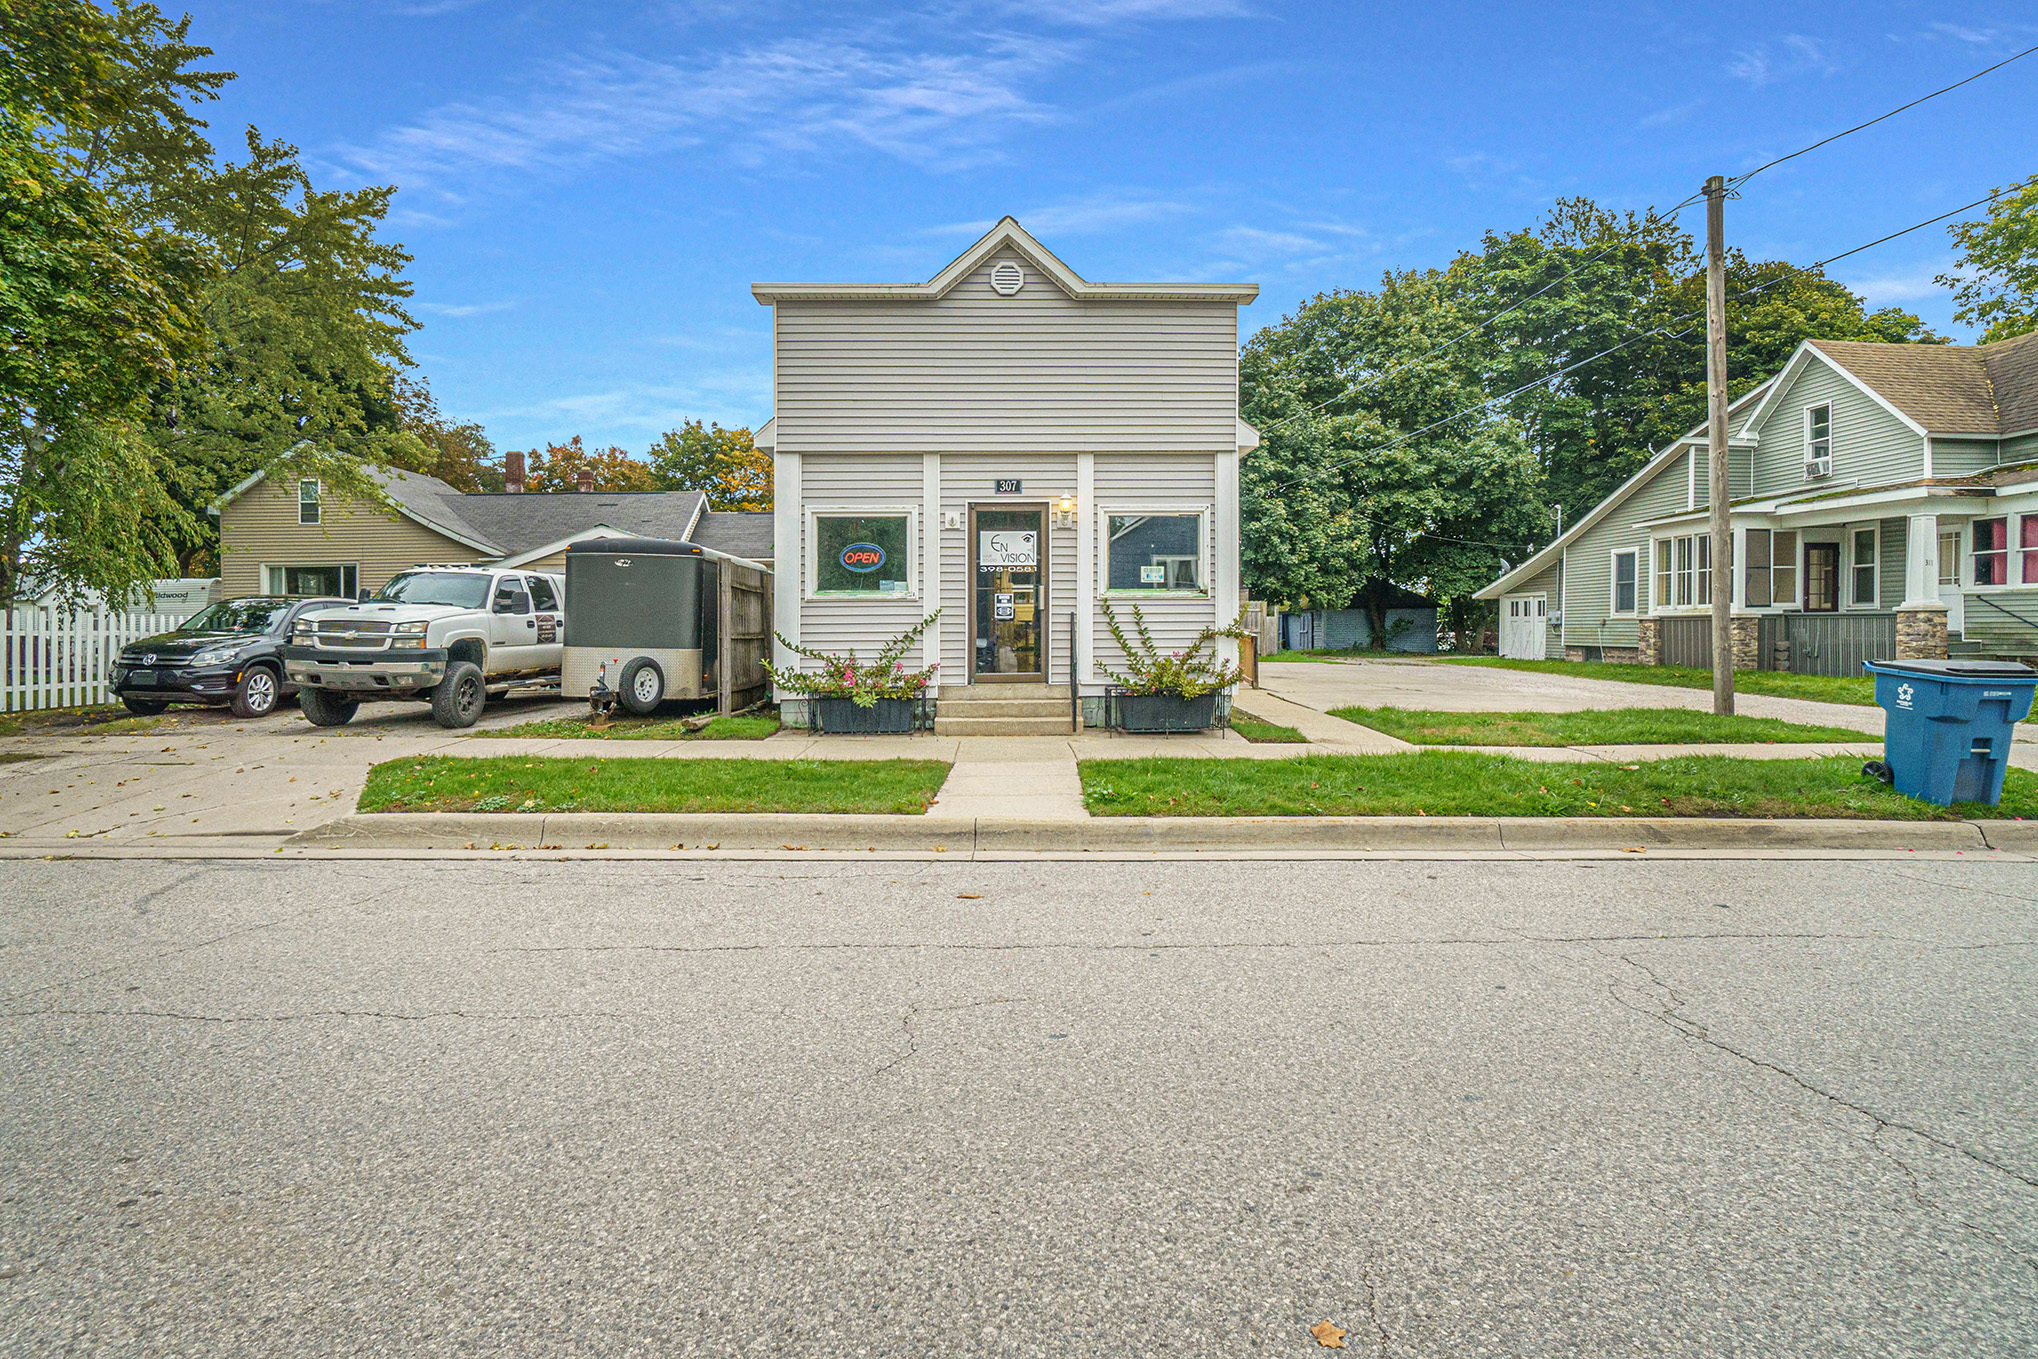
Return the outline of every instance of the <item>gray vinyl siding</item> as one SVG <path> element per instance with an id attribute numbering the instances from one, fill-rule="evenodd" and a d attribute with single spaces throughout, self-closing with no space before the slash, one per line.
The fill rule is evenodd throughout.
<path id="1" fill-rule="evenodd" d="M 1077 489 L 1077 459 L 1074 454 L 946 454 L 941 459 L 942 512 L 965 514 L 972 503 L 984 509 L 1053 502 Z M 970 636 L 971 545 L 966 531 L 943 531 L 941 572 L 942 634 L 941 682 L 947 686 L 969 682 Z M 1047 632 L 1049 648 L 1049 682 L 1065 683 L 1068 675 L 1068 615 L 1076 599 L 1076 531 L 1053 528 L 1051 513 L 1047 547 Z M 1023 495 L 1001 497 L 994 492 L 996 480 L 1017 478 L 1022 481 Z"/>
<path id="2" fill-rule="evenodd" d="M 1632 647 L 1639 643 L 1637 617 L 1612 615 L 1612 553 L 1633 548 L 1637 554 L 1637 606 L 1646 612 L 1648 600 L 1649 545 L 1647 532 L 1639 527 L 1644 516 L 1636 510 L 1637 501 L 1645 492 L 1659 491 L 1660 475 L 1568 546 L 1565 586 L 1565 642 L 1572 646 Z"/>
<path id="3" fill-rule="evenodd" d="M 1975 440 L 1935 438 L 1932 442 L 1933 473 L 1935 477 L 1950 477 L 1966 475 L 1991 468 L 1997 464 L 1998 444 L 1996 440 Z"/>
<path id="4" fill-rule="evenodd" d="M 1040 271 L 1009 250 L 996 253 L 939 300 L 785 301 L 776 304 L 776 431 L 778 449 L 789 452 L 880 450 L 920 452 L 1218 449 L 1236 446 L 1238 306 L 1233 302 L 1077 301 L 1062 292 Z M 989 287 L 988 272 L 1006 258 L 1020 261 L 1028 280 L 1016 297 L 1001 297 Z"/>
<path id="5" fill-rule="evenodd" d="M 1854 484 L 1872 486 L 1916 479 L 1923 474 L 1923 438 L 1816 356 L 1803 365 L 1787 389 L 1778 395 L 1758 430 L 1754 494 L 1766 496 Z M 1804 409 L 1821 403 L 1832 406 L 1833 471 L 1830 477 L 1809 483 L 1804 476 Z"/>
<path id="6" fill-rule="evenodd" d="M 810 455 L 802 460 L 803 513 L 798 554 L 780 566 L 796 572 L 801 594 L 800 641 L 804 645 L 835 654 L 853 653 L 862 660 L 871 660 L 885 643 L 917 623 L 923 612 L 919 598 L 806 598 L 809 560 L 813 546 L 804 515 L 804 510 L 846 509 L 871 512 L 900 508 L 916 512 L 924 503 L 922 460 L 918 454 L 860 455 Z M 908 654 L 907 663 L 915 667 L 924 664 L 918 643 Z M 921 548 L 920 533 L 913 532 L 909 551 L 917 558 Z M 919 579 L 924 590 L 927 563 L 918 561 Z M 801 658 L 801 669 L 818 670 L 818 663 Z"/>
<path id="7" fill-rule="evenodd" d="M 1908 530 L 1908 520 L 1904 518 L 1887 518 L 1878 520 L 1880 564 L 1879 597 L 1882 608 L 1894 610 L 1904 599 Z"/>
<path id="8" fill-rule="evenodd" d="M 1100 599 L 1109 599 L 1128 638 L 1134 638 L 1133 607 L 1137 608 L 1162 653 L 1186 650 L 1202 631 L 1217 625 L 1214 594 L 1216 575 L 1214 503 L 1216 494 L 1216 461 L 1214 453 L 1180 453 L 1162 457 L 1134 454 L 1098 454 L 1093 467 L 1098 561 L 1096 572 Z M 1172 511 L 1204 513 L 1203 558 L 1205 594 L 1183 598 L 1164 598 L 1139 594 L 1124 596 L 1105 593 L 1108 520 L 1111 514 Z M 1099 607 L 1094 616 L 1090 642 L 1096 667 L 1123 668 L 1123 656 Z"/>
<path id="9" fill-rule="evenodd" d="M 1964 613 L 1963 641 L 1980 644 L 1985 650 L 2012 655 L 2038 655 L 2038 587 L 2006 590 L 1968 591 L 1963 605 Z"/>
<path id="10" fill-rule="evenodd" d="M 2034 460 L 2038 460 L 2038 432 L 2033 432 L 2002 440 L 2000 447 L 2000 463 L 2007 464 Z"/>

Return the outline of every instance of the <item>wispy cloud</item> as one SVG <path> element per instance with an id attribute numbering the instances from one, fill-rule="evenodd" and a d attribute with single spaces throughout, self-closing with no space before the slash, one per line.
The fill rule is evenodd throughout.
<path id="1" fill-rule="evenodd" d="M 2001 35 L 1999 30 L 1992 28 L 1978 28 L 1940 21 L 1931 23 L 1929 27 L 1933 36 L 1949 38 L 1959 42 L 1979 46 L 1994 43 Z"/>
<path id="2" fill-rule="evenodd" d="M 1100 27 L 1149 20 L 1179 20 L 1246 17 L 1254 11 L 1241 0 L 1004 0 L 999 7 L 1013 13 L 1069 25 Z"/>
<path id="3" fill-rule="evenodd" d="M 1875 306 L 1892 305 L 1945 296 L 1946 289 L 1936 279 L 1950 269 L 1950 260 L 1935 266 L 1923 265 L 1872 275 L 1842 279 L 1843 284 Z"/>
<path id="4" fill-rule="evenodd" d="M 1799 34 L 1789 34 L 1778 39 L 1741 50 L 1728 62 L 1725 69 L 1729 75 L 1758 87 L 1805 75 L 1828 75 L 1839 69 L 1826 44 L 1817 39 Z"/>
<path id="5" fill-rule="evenodd" d="M 1704 105 L 1705 99 L 1699 98 L 1653 112 L 1640 120 L 1638 126 L 1642 128 L 1652 128 L 1679 125 L 1688 120 L 1691 115 Z"/>
<path id="6" fill-rule="evenodd" d="M 414 309 L 429 315 L 451 318 L 463 318 L 506 311 L 515 305 L 512 301 L 475 304 L 446 304 L 425 302 L 416 304 Z"/>
<path id="7" fill-rule="evenodd" d="M 483 412 L 477 417 L 487 423 L 555 431 L 557 437 L 593 429 L 604 431 L 602 438 L 637 436 L 642 443 L 690 418 L 712 418 L 728 423 L 745 423 L 770 406 L 771 380 L 769 362 L 760 368 L 737 368 L 702 374 L 686 385 L 631 384 L 598 391 L 575 393 Z"/>
<path id="8" fill-rule="evenodd" d="M 1132 226 L 1191 215 L 1199 211 L 1194 205 L 1176 200 L 1140 195 L 1099 194 L 1083 198 L 1029 207 L 1012 213 L 1027 230 L 1038 236 L 1079 236 L 1109 232 Z M 948 237 L 976 237 L 989 230 L 995 221 L 986 219 L 946 224 L 927 229 L 923 234 Z"/>

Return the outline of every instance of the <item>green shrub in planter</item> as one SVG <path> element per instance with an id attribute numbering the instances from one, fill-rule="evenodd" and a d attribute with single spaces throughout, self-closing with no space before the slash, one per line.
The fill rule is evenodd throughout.
<path id="1" fill-rule="evenodd" d="M 1163 732 L 1205 730 L 1214 724 L 1217 694 L 1236 685 L 1243 675 L 1232 662 L 1217 659 L 1212 645 L 1219 637 L 1244 638 L 1244 610 L 1229 627 L 1204 629 L 1187 650 L 1163 654 L 1155 644 L 1138 605 L 1132 605 L 1132 623 L 1137 642 L 1127 637 L 1108 598 L 1099 601 L 1110 631 L 1126 659 L 1126 673 L 1100 667 L 1121 688 L 1116 703 L 1118 726 L 1129 732 Z"/>
<path id="2" fill-rule="evenodd" d="M 870 663 L 860 661 L 853 651 L 840 655 L 802 646 L 778 635 L 778 641 L 793 653 L 820 662 L 820 670 L 780 669 L 767 660 L 764 666 L 779 693 L 809 696 L 819 728 L 825 732 L 910 732 L 914 710 L 938 667 L 938 662 L 917 670 L 907 671 L 901 658 L 942 612 L 938 611 L 884 645 Z"/>

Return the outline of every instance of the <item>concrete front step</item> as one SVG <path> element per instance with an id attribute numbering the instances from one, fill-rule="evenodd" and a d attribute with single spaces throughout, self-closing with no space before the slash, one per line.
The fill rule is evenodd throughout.
<path id="1" fill-rule="evenodd" d="M 1071 735 L 1073 731 L 1070 717 L 1065 707 L 1059 716 L 1001 716 L 985 715 L 951 716 L 944 706 L 936 708 L 935 733 L 940 736 L 1040 736 Z"/>
<path id="2" fill-rule="evenodd" d="M 1070 711 L 1070 700 L 1065 697 L 1060 699 L 1029 697 L 961 703 L 943 697 L 937 704 L 937 716 L 976 717 L 1050 717 L 1058 715 L 1066 719 Z"/>

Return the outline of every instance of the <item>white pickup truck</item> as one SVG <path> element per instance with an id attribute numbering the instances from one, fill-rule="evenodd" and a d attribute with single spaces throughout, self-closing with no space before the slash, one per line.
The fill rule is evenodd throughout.
<path id="1" fill-rule="evenodd" d="M 417 567 L 394 576 L 375 596 L 354 605 L 315 612 L 298 620 L 280 654 L 305 716 L 315 725 L 329 727 L 348 723 L 363 700 L 406 699 L 430 701 L 435 721 L 447 728 L 469 728 L 480 718 L 487 696 L 500 696 L 513 685 L 558 677 L 562 654 L 564 581 L 555 574 L 476 566 Z"/>

